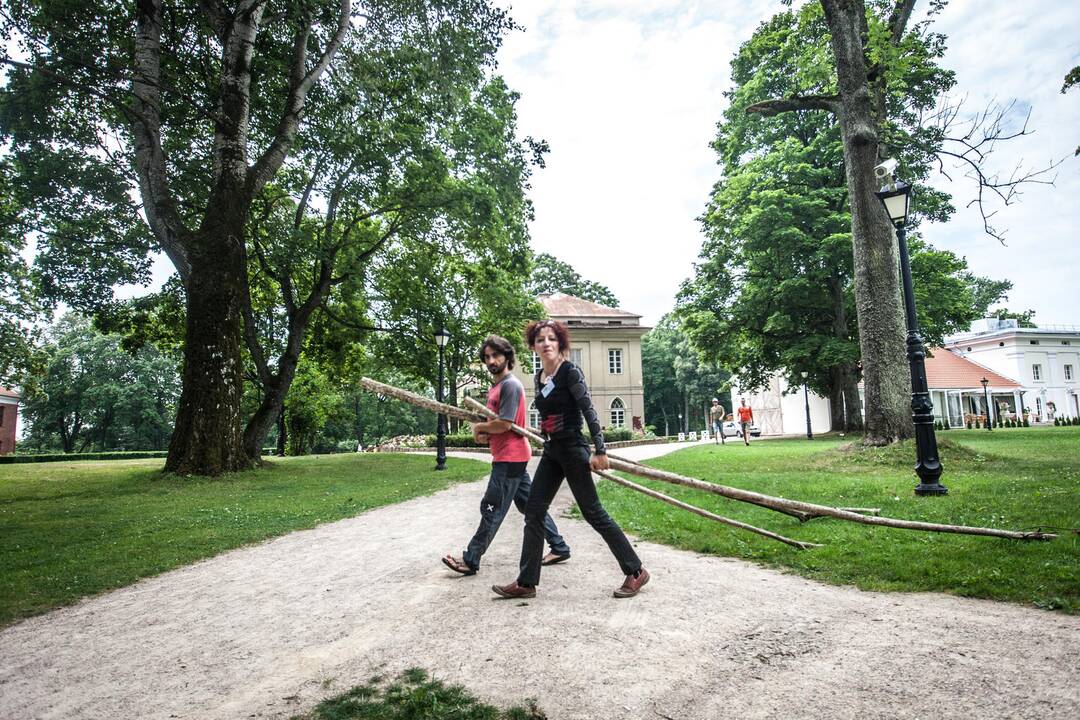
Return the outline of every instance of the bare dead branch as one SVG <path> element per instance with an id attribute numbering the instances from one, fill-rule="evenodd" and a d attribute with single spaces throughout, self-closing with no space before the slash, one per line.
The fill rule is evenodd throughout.
<path id="1" fill-rule="evenodd" d="M 1005 231 L 997 229 L 991 221 L 999 210 L 989 208 L 991 199 L 1006 207 L 1018 201 L 1026 184 L 1053 185 L 1057 176 L 1049 176 L 1064 160 L 1052 160 L 1040 168 L 1025 168 L 1021 159 L 1007 176 L 987 170 L 986 166 L 998 143 L 1030 135 L 1030 108 L 1017 128 L 1012 126 L 1016 100 L 1001 104 L 992 101 L 965 120 L 961 120 L 961 109 L 965 100 L 955 101 L 945 98 L 928 118 L 943 136 L 943 146 L 936 151 L 939 172 L 951 182 L 952 178 L 946 170 L 945 159 L 952 158 L 956 166 L 964 169 L 964 175 L 976 184 L 975 196 L 965 207 L 977 206 L 983 223 L 985 233 L 1005 244 Z"/>

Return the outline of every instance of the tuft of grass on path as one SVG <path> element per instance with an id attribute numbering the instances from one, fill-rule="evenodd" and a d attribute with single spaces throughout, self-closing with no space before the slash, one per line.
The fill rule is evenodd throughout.
<path id="1" fill-rule="evenodd" d="M 504 710 L 480 701 L 459 685 L 447 685 L 429 676 L 425 669 L 411 668 L 392 681 L 377 675 L 367 683 L 353 688 L 344 694 L 324 701 L 308 714 L 293 716 L 292 720 L 347 720 L 360 719 L 383 720 L 546 720 L 546 716 L 531 699 L 521 706 L 515 706 Z"/>
<path id="2" fill-rule="evenodd" d="M 394 454 L 345 454 L 275 459 L 258 469 L 214 478 L 181 477 L 161 473 L 162 460 L 0 465 L 0 625 L 32 615 L 248 544 L 438 491 L 456 482 L 477 480 L 489 470 L 486 462 L 449 458 L 446 471 L 434 472 L 434 458 L 422 455 Z"/>
<path id="3" fill-rule="evenodd" d="M 873 450 L 830 436 L 807 440 L 776 440 L 695 447 L 651 461 L 647 464 L 691 477 L 782 497 L 833 506 L 880 507 L 884 516 L 941 523 L 1009 529 L 1058 531 L 1059 538 L 1044 543 L 874 527 L 825 517 L 804 523 L 788 516 L 703 492 L 638 478 L 634 480 L 711 511 L 800 540 L 823 543 L 825 547 L 803 551 L 707 520 L 609 483 L 599 484 L 604 505 L 626 530 L 642 538 L 698 552 L 747 559 L 828 583 L 853 585 L 866 590 L 901 591 L 939 591 L 964 596 L 1027 603 L 1071 613 L 1080 612 L 1080 535 L 1070 529 L 1080 528 L 1080 427 L 938 432 L 946 497 L 918 497 L 913 494 L 915 448 L 911 441 Z"/>

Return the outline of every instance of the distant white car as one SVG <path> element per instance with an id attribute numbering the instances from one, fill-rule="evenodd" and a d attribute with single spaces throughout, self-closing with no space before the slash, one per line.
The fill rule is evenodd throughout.
<path id="1" fill-rule="evenodd" d="M 724 437 L 742 437 L 742 430 L 741 425 L 732 420 L 728 420 L 723 423 L 722 430 Z M 751 437 L 760 437 L 761 431 L 755 423 L 751 423 L 749 430 Z"/>

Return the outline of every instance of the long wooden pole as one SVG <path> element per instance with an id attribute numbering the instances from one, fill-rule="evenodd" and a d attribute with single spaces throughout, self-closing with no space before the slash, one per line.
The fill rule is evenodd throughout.
<path id="1" fill-rule="evenodd" d="M 967 526 L 941 524 L 864 515 L 843 509 L 786 499 L 699 480 L 641 465 L 629 460 L 608 454 L 608 459 L 613 469 L 673 484 L 694 488 L 744 502 L 769 508 L 801 512 L 814 516 L 826 516 L 858 523 L 904 529 L 998 537 L 1020 540 L 1048 540 L 1056 538 L 1056 534 L 1038 531 L 1022 532 Z M 406 401 L 439 412 L 455 415 L 471 422 L 485 419 L 483 415 L 435 402 L 404 390 L 363 378 L 360 384 L 370 390 Z M 515 431 L 531 439 L 542 441 L 535 433 L 515 426 Z M 480 404 L 466 397 L 466 403 Z"/>
<path id="2" fill-rule="evenodd" d="M 770 496 L 741 489 L 707 482 L 640 465 L 608 455 L 612 468 L 673 484 L 696 488 L 732 499 L 770 508 L 776 507 L 803 512 L 815 516 L 826 516 L 858 523 L 905 529 L 999 537 L 1020 540 L 1046 540 L 1057 538 L 1056 534 L 1039 532 L 1022 532 L 967 526 L 941 524 L 865 515 L 837 508 Z"/>
<path id="3" fill-rule="evenodd" d="M 743 501 L 794 517 L 801 522 L 805 522 L 820 517 L 825 517 L 825 515 L 818 513 L 811 513 L 773 506 L 769 504 L 748 500 Z M 839 509 L 862 514 L 880 515 L 880 508 L 866 508 L 844 507 Z M 624 458 L 617 458 L 625 462 L 633 464 L 647 472 L 650 468 L 636 461 Z"/>
<path id="4" fill-rule="evenodd" d="M 820 544 L 794 540 L 770 531 L 715 514 L 699 507 L 683 502 L 654 490 L 642 486 L 605 471 L 593 471 L 598 475 L 615 483 L 698 515 L 726 525 L 751 532 L 786 544 L 801 550 L 824 546 Z"/>
<path id="5" fill-rule="evenodd" d="M 724 517 L 624 479 L 605 471 L 592 471 L 596 474 L 615 483 L 653 498 L 723 524 L 773 539 L 799 549 L 806 549 L 823 545 L 794 540 L 761 528 L 756 527 L 739 521 Z M 530 429 L 511 424 L 511 430 L 541 446 L 545 440 Z M 470 398 L 465 398 L 463 403 L 489 419 L 493 419 L 498 416 L 487 407 Z"/>

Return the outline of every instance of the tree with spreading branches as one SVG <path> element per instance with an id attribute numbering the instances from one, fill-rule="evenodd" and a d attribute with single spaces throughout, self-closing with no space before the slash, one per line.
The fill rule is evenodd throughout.
<path id="1" fill-rule="evenodd" d="M 21 221 L 40 235 L 38 265 L 46 292 L 81 309 L 94 310 L 110 302 L 113 284 L 147 279 L 151 250 L 165 252 L 175 268 L 184 290 L 185 312 L 183 388 L 165 469 L 178 473 L 215 474 L 251 465 L 241 414 L 245 305 L 252 250 L 246 240 L 256 201 L 284 176 L 308 168 L 324 130 L 333 135 L 340 118 L 360 104 L 375 117 L 404 99 L 420 132 L 432 132 L 444 109 L 460 107 L 463 91 L 477 86 L 510 22 L 506 14 L 483 0 L 391 1 L 316 0 L 299 4 L 280 0 L 140 0 L 132 5 L 108 0 L 12 0 L 1 12 L 8 80 L 0 96 L 0 134 L 11 149 L 15 193 Z"/>
<path id="2" fill-rule="evenodd" d="M 1029 133 L 1026 122 L 1017 130 L 1010 130 L 1011 105 L 980 112 L 963 128 L 959 105 L 941 100 L 955 83 L 955 76 L 932 63 L 944 53 L 944 36 L 930 31 L 931 18 L 945 5 L 942 0 L 933 0 L 928 19 L 909 27 L 916 0 L 820 0 L 819 44 L 790 52 L 811 56 L 811 63 L 784 77 L 763 78 L 760 85 L 776 93 L 770 98 L 745 105 L 745 112 L 767 119 L 784 113 L 825 112 L 835 119 L 841 137 L 853 242 L 855 295 L 865 399 L 866 444 L 878 445 L 911 436 L 913 429 L 908 404 L 910 388 L 903 339 L 906 331 L 900 296 L 897 245 L 893 229 L 875 194 L 879 188 L 872 169 L 888 156 L 900 160 L 900 176 L 918 180 L 933 161 L 944 171 L 950 159 L 964 167 L 977 186 L 974 202 L 980 209 L 987 232 L 1000 239 L 1003 234 L 991 225 L 991 197 L 1009 205 L 1017 199 L 1017 188 L 1027 182 L 1046 182 L 1045 175 L 1053 166 L 1037 170 L 1018 169 L 1004 179 L 984 170 L 986 158 L 998 141 Z M 933 78 L 912 78 L 910 68 L 921 63 L 931 71 Z M 803 12 L 817 11 L 816 6 L 804 6 Z M 934 201 L 933 192 L 920 194 Z"/>

